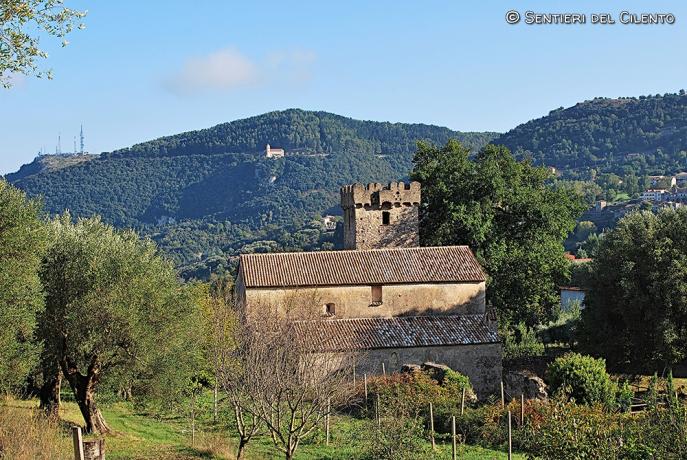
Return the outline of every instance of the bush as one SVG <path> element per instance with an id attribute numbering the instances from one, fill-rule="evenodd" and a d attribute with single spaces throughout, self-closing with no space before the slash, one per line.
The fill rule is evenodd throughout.
<path id="1" fill-rule="evenodd" d="M 363 450 L 363 459 L 390 460 L 432 459 L 435 455 L 427 442 L 422 419 L 406 417 L 389 414 L 381 418 L 379 430 L 373 421 L 366 425 L 366 429 L 360 434 L 359 439 L 366 440 Z"/>
<path id="2" fill-rule="evenodd" d="M 614 459 L 623 458 L 620 453 L 623 442 L 623 430 L 629 430 L 633 421 L 628 414 L 612 414 L 606 411 L 600 406 L 593 407 L 576 404 L 559 398 L 548 403 L 542 403 L 535 406 L 535 412 L 522 429 L 514 434 L 514 444 L 534 457 L 546 459 Z"/>
<path id="3" fill-rule="evenodd" d="M 602 404 L 610 408 L 616 406 L 616 396 L 617 388 L 607 372 L 604 360 L 576 353 L 567 353 L 553 361 L 548 367 L 546 377 L 552 395 L 557 395 L 569 398 L 580 404 Z"/>
<path id="4" fill-rule="evenodd" d="M 527 357 L 540 356 L 544 354 L 544 344 L 538 338 L 534 330 L 527 327 L 525 323 L 519 323 L 513 331 L 509 329 L 501 332 L 504 337 L 504 357 L 510 359 Z"/>

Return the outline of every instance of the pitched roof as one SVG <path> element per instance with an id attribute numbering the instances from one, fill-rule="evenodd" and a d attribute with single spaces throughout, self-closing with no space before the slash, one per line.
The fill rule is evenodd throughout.
<path id="1" fill-rule="evenodd" d="M 499 343 L 496 322 L 489 323 L 485 321 L 484 315 L 452 315 L 450 316 L 422 316 L 379 318 L 363 318 L 334 320 L 300 321 L 296 322 L 296 332 L 305 335 L 310 343 L 316 344 L 317 351 L 336 351 L 393 348 Z"/>
<path id="2" fill-rule="evenodd" d="M 354 285 L 449 282 L 480 282 L 485 280 L 485 275 L 477 260 L 467 246 L 447 246 L 443 247 L 422 247 L 364 250 L 353 250 L 287 253 L 245 254 L 240 256 L 240 271 L 246 287 L 330 286 L 335 285 Z"/>

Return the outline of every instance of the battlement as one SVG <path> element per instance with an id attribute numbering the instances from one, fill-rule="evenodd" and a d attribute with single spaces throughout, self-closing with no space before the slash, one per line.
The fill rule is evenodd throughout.
<path id="1" fill-rule="evenodd" d="M 370 183 L 366 185 L 358 183 L 341 187 L 341 205 L 343 209 L 370 206 L 381 206 L 387 203 L 391 205 L 419 205 L 421 196 L 421 183 L 414 181 L 407 184 L 403 182 L 392 182 L 387 185 L 379 183 Z"/>

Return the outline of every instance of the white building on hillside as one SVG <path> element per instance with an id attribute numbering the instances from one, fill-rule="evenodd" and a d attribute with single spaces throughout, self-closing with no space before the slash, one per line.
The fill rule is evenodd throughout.
<path id="1" fill-rule="evenodd" d="M 267 158 L 280 158 L 285 156 L 285 152 L 284 149 L 271 148 L 271 147 L 268 143 L 265 150 L 265 154 Z"/>
<path id="2" fill-rule="evenodd" d="M 662 189 L 650 189 L 643 192 L 640 198 L 645 201 L 662 201 L 668 199 L 670 195 L 668 190 Z"/>

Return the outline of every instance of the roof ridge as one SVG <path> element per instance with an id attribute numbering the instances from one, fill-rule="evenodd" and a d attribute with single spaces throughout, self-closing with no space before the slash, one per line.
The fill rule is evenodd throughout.
<path id="1" fill-rule="evenodd" d="M 285 255 L 292 254 L 296 255 L 305 254 L 329 254 L 333 253 L 337 254 L 352 253 L 368 253 L 388 251 L 400 251 L 423 250 L 447 248 L 447 249 L 456 248 L 465 248 L 470 249 L 468 245 L 443 245 L 439 246 L 427 246 L 405 247 L 384 248 L 366 249 L 352 249 L 312 251 L 293 251 L 257 253 L 243 253 L 238 256 L 241 257 L 249 257 L 256 256 L 260 257 L 274 255 Z"/>
<path id="2" fill-rule="evenodd" d="M 340 322 L 349 321 L 372 320 L 393 320 L 416 319 L 422 319 L 426 318 L 435 319 L 450 319 L 467 317 L 468 318 L 483 318 L 485 313 L 467 313 L 465 314 L 453 314 L 449 315 L 443 314 L 437 314 L 433 315 L 429 314 L 406 316 L 381 316 L 367 317 L 345 318 L 335 318 L 323 319 L 324 318 L 313 319 L 294 320 L 293 323 L 304 323 L 327 322 Z"/>

